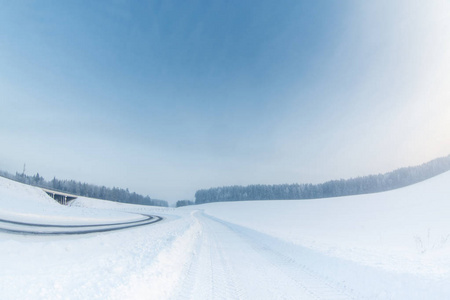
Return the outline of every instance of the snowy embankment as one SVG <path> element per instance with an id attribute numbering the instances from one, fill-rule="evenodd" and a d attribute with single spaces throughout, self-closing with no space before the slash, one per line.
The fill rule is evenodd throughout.
<path id="1" fill-rule="evenodd" d="M 124 204 L 81 197 L 68 207 L 59 204 L 38 188 L 29 186 L 0 177 L 0 218 L 24 222 L 34 222 L 42 224 L 97 224 L 134 221 L 142 219 L 141 213 L 154 215 L 168 212 L 164 225 L 158 223 L 136 228 L 97 234 L 45 236 L 25 235 L 0 232 L 0 299 L 134 299 L 147 298 L 144 293 L 149 290 L 160 299 L 170 294 L 178 280 L 179 266 L 185 264 L 192 240 L 198 230 L 198 226 L 192 218 L 182 218 L 183 213 L 176 215 L 171 213 L 174 209 Z"/>
<path id="2" fill-rule="evenodd" d="M 176 209 L 131 205 L 86 198 L 77 199 L 71 207 L 63 207 L 35 188 L 0 179 L 0 212 L 3 217 L 13 217 L 75 222 L 129 218 L 134 213 L 164 216 L 164 221 L 147 226 L 106 233 L 77 236 L 25 236 L 0 232 L 0 298 L 11 299 L 218 299 L 450 299 L 450 240 L 450 222 L 447 216 L 449 210 L 450 172 L 416 185 L 385 193 L 315 200 L 265 201 L 214 203 Z"/>
<path id="3" fill-rule="evenodd" d="M 20 183 L 1 177 L 0 178 L 0 219 L 34 223 L 49 224 L 63 224 L 67 225 L 80 224 L 92 224 L 113 223 L 131 221 L 142 219 L 142 216 L 115 211 L 90 209 L 79 207 L 69 207 L 61 205 L 48 196 L 42 189 Z"/>

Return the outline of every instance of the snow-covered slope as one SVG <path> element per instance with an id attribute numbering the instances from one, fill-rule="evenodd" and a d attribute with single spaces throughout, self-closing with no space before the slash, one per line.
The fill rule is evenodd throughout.
<path id="1" fill-rule="evenodd" d="M 5 299 L 306 299 L 450 299 L 450 220 L 447 216 L 449 211 L 450 172 L 416 185 L 384 193 L 337 198 L 311 200 L 265 201 L 214 203 L 177 209 L 122 204 L 80 197 L 71 207 L 62 207 L 39 190 L 0 178 L 0 218 L 60 222 L 90 223 L 131 217 L 133 213 L 163 215 L 165 220 L 152 225 L 113 232 L 78 236 L 25 236 L 0 232 L 0 298 Z"/>
<path id="2" fill-rule="evenodd" d="M 450 171 L 441 175 L 408 187 L 382 193 L 333 198 L 295 201 L 290 200 L 280 201 L 262 201 L 218 203 L 200 206 L 209 214 L 227 221 L 257 230 L 295 244 L 318 250 L 329 255 L 351 260 L 366 265 L 398 272 L 423 273 L 438 275 L 450 273 Z"/>
<path id="3" fill-rule="evenodd" d="M 121 212 L 90 209 L 78 207 L 69 207 L 61 205 L 48 196 L 42 189 L 20 183 L 1 177 L 0 178 L 0 219 L 35 223 L 54 224 L 81 224 L 90 223 L 88 224 L 119 222 L 137 220 L 142 217 Z"/>

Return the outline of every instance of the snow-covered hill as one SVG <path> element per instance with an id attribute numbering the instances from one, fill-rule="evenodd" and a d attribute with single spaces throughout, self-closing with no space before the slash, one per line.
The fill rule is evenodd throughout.
<path id="1" fill-rule="evenodd" d="M 213 203 L 177 209 L 129 205 L 80 197 L 71 207 L 62 207 L 38 189 L 0 178 L 0 218 L 39 221 L 43 223 L 88 223 L 138 218 L 131 213 L 144 213 L 164 216 L 164 221 L 151 225 L 108 233 L 73 236 L 35 236 L 0 233 L 0 298 L 11 299 L 223 299 L 450 299 L 450 220 L 447 216 L 450 208 L 450 171 L 424 182 L 408 187 L 384 193 L 347 197 L 312 200 L 264 201 Z"/>
<path id="2" fill-rule="evenodd" d="M 90 209 L 78 207 L 69 207 L 61 205 L 48 196 L 42 189 L 13 181 L 0 176 L 0 219 L 50 224 L 83 224 L 87 223 L 92 224 L 96 223 L 119 222 L 136 220 L 142 217 L 133 215 L 122 212 L 104 210 Z"/>
<path id="3" fill-rule="evenodd" d="M 382 193 L 334 198 L 294 201 L 262 201 L 221 203 L 201 206 L 206 213 L 227 221 L 256 230 L 295 244 L 318 250 L 329 255 L 351 260 L 366 265 L 398 272 L 437 275 L 450 273 L 450 171 L 441 175 L 405 188 Z"/>

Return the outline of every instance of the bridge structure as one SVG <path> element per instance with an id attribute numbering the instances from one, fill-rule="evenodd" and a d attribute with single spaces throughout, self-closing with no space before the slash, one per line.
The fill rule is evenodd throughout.
<path id="1" fill-rule="evenodd" d="M 66 205 L 71 201 L 75 199 L 79 196 L 63 192 L 59 191 L 52 190 L 44 188 L 41 189 L 45 192 L 56 201 L 61 204 L 64 205 Z"/>

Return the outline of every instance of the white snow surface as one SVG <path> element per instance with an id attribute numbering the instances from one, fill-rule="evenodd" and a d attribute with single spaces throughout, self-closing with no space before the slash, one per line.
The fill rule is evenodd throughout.
<path id="1" fill-rule="evenodd" d="M 0 178 L 0 219 L 47 224 L 97 224 L 139 220 L 146 214 L 162 216 L 164 220 L 154 224 L 110 232 L 75 235 L 42 236 L 15 234 L 0 231 L 0 299 L 450 299 L 450 190 L 450 172 L 408 187 L 383 193 L 326 199 L 213 203 L 176 209 L 124 204 L 81 197 L 68 207 L 58 204 L 40 189 Z"/>

